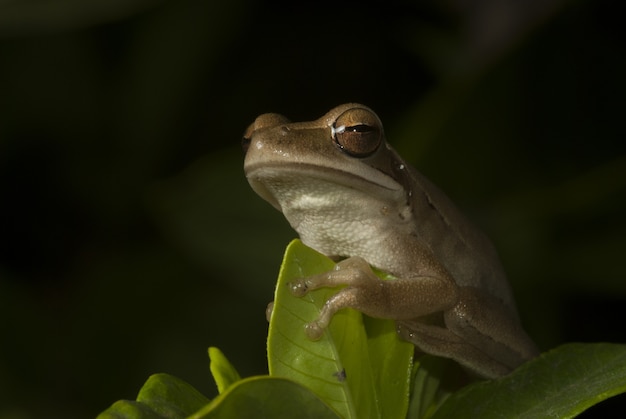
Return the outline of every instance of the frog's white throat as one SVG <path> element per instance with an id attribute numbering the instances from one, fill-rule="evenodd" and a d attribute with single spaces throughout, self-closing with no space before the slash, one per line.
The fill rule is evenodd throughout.
<path id="1" fill-rule="evenodd" d="M 302 173 L 283 173 L 263 171 L 259 173 L 249 173 L 249 181 L 257 193 L 281 211 L 305 244 L 327 255 L 372 257 L 372 249 L 380 248 L 375 244 L 400 231 L 407 231 L 407 224 L 412 222 L 411 211 L 405 192 L 398 183 L 388 183 L 383 186 L 352 177 L 348 179 L 342 178 L 345 174 L 337 173 L 332 176 L 316 174 L 312 177 Z"/>

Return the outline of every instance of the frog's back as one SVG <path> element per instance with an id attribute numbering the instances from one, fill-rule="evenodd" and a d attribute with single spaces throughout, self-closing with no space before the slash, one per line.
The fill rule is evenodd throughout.
<path id="1" fill-rule="evenodd" d="M 505 274 L 496 251 L 486 235 L 471 223 L 442 191 L 417 171 L 411 168 L 410 174 L 413 179 L 413 184 L 419 186 L 412 190 L 412 204 L 415 215 L 417 235 L 428 244 L 431 249 L 460 286 L 478 287 L 496 297 L 515 310 L 512 294 Z"/>

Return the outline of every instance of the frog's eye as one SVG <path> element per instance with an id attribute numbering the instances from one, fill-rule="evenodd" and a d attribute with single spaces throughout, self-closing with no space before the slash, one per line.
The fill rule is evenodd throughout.
<path id="1" fill-rule="evenodd" d="M 377 116 L 372 111 L 362 108 L 353 108 L 346 111 L 337 118 L 332 126 L 332 135 L 335 142 L 343 151 L 352 156 L 359 157 L 366 157 L 374 153 L 378 148 L 382 142 L 383 136 L 382 124 Z"/>

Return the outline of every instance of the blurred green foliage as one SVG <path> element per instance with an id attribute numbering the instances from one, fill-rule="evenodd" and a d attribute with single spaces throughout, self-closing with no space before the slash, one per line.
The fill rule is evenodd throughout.
<path id="1" fill-rule="evenodd" d="M 626 341 L 620 315 L 626 300 L 626 220 L 626 138 L 622 120 L 626 67 L 623 27 L 611 1 L 448 2 L 395 0 L 377 4 L 321 2 L 306 6 L 284 1 L 175 1 L 0 1 L 0 417 L 91 417 L 117 399 L 132 398 L 147 376 L 158 371 L 177 375 L 211 397 L 216 389 L 206 388 L 206 347 L 219 346 L 245 376 L 266 372 L 264 307 L 270 299 L 284 247 L 294 235 L 280 215 L 252 193 L 243 176 L 238 145 L 242 131 L 260 112 L 280 112 L 295 120 L 309 120 L 346 101 L 360 101 L 375 109 L 385 123 L 390 142 L 459 204 L 495 241 L 511 279 L 527 329 L 544 350 L 564 341 Z"/>

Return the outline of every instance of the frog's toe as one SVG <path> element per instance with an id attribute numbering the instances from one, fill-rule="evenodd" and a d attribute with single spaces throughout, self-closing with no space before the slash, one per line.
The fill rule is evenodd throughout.
<path id="1" fill-rule="evenodd" d="M 309 290 L 309 288 L 305 280 L 294 280 L 296 281 L 289 282 L 287 285 L 292 295 L 299 297 L 306 295 Z"/>
<path id="2" fill-rule="evenodd" d="M 317 322 L 319 321 L 314 321 L 305 325 L 305 331 L 307 335 L 307 337 L 311 340 L 319 340 L 322 336 L 324 332 L 324 328 Z"/>

